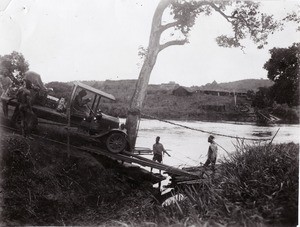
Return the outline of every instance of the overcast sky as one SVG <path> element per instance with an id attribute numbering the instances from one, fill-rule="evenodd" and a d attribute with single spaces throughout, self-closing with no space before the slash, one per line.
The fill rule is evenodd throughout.
<path id="1" fill-rule="evenodd" d="M 41 75 L 44 82 L 57 81 L 86 80 L 100 80 L 137 79 L 141 65 L 137 52 L 140 46 L 147 47 L 152 17 L 159 0 L 11 0 L 1 0 L 0 8 L 5 9 L 0 12 L 0 55 L 8 54 L 14 51 L 21 52 L 30 65 L 30 70 L 35 71 Z M 275 34 L 269 38 L 269 45 L 262 50 L 258 50 L 251 42 L 246 42 L 247 46 L 244 53 L 239 49 L 222 48 L 217 46 L 215 39 L 219 34 L 230 34 L 230 25 L 218 15 L 207 17 L 200 17 L 190 36 L 190 43 L 183 46 L 171 46 L 160 53 L 150 79 L 150 84 L 166 83 L 172 80 L 184 86 L 201 85 L 214 81 L 221 82 L 233 81 L 249 78 L 267 78 L 267 72 L 261 67 L 270 57 L 268 50 L 274 47 L 286 47 L 291 46 L 293 42 L 299 42 L 299 33 L 295 30 L 296 25 L 291 23 L 287 24 L 285 30 Z M 283 0 L 263 1 L 263 8 L 277 17 L 282 18 L 286 12 L 296 8 L 297 1 Z"/>

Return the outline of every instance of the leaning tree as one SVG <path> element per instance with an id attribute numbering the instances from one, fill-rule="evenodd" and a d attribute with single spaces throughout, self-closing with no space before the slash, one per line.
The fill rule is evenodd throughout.
<path id="1" fill-rule="evenodd" d="M 227 22 L 231 24 L 232 30 L 232 36 L 223 35 L 216 38 L 218 45 L 225 47 L 239 47 L 243 49 L 242 40 L 246 38 L 252 39 L 259 49 L 267 44 L 268 35 L 281 28 L 281 23 L 274 20 L 272 15 L 268 15 L 260 11 L 259 7 L 259 3 L 251 1 L 214 1 L 192 0 L 161 0 L 156 9 L 153 18 L 148 48 L 143 50 L 144 62 L 140 71 L 138 80 L 136 84 L 136 88 L 132 98 L 126 121 L 126 125 L 131 148 L 135 146 L 141 112 L 151 72 L 156 62 L 158 54 L 163 50 L 171 46 L 178 45 L 183 45 L 188 43 L 188 35 L 196 20 L 199 15 L 213 16 L 217 14 L 221 15 Z M 170 38 L 169 41 L 162 43 L 161 38 L 163 34 L 168 33 L 172 34 L 175 32 L 181 33 L 181 39 Z M 163 23 L 163 18 L 169 17 L 171 20 L 167 23 Z M 169 37 L 175 37 L 171 35 Z"/>

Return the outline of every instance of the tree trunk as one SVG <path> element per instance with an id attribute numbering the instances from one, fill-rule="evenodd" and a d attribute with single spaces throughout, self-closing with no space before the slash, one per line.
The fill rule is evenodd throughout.
<path id="1" fill-rule="evenodd" d="M 151 31 L 148 48 L 148 52 L 139 75 L 138 82 L 137 80 L 135 91 L 131 101 L 130 109 L 126 120 L 126 124 L 127 132 L 129 137 L 130 149 L 134 149 L 136 141 L 141 113 L 143 103 L 146 93 L 149 81 L 150 75 L 154 66 L 156 62 L 157 56 L 160 50 L 160 37 L 162 32 L 161 27 L 161 21 L 162 15 L 165 9 L 169 4 L 171 0 L 162 0 L 158 5 L 154 14 L 152 22 L 152 26 Z"/>
<path id="2" fill-rule="evenodd" d="M 138 81 L 137 80 L 135 92 L 132 98 L 130 107 L 126 121 L 126 125 L 127 131 L 129 138 L 130 147 L 132 150 L 135 146 L 138 131 L 140 118 L 141 116 L 141 112 L 143 103 L 146 93 L 150 76 L 152 70 L 154 66 L 156 61 L 157 53 L 153 56 L 151 56 L 151 59 L 146 59 L 146 60 L 141 70 Z"/>

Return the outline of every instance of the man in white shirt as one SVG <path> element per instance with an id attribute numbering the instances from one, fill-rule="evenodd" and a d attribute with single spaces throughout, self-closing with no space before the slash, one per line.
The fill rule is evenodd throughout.
<path id="1" fill-rule="evenodd" d="M 153 146 L 153 152 L 154 156 L 153 157 L 153 161 L 158 161 L 160 163 L 162 162 L 162 158 L 164 152 L 165 153 L 169 156 L 171 155 L 166 151 L 161 143 L 159 143 L 160 139 L 160 138 L 158 135 L 156 138 L 156 142 Z"/>

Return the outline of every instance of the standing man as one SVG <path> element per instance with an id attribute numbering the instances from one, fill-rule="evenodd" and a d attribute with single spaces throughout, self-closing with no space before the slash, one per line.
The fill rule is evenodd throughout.
<path id="1" fill-rule="evenodd" d="M 153 161 L 156 161 L 160 163 L 162 162 L 162 158 L 164 153 L 166 153 L 170 158 L 170 154 L 166 151 L 161 143 L 159 143 L 160 139 L 160 138 L 158 135 L 156 138 L 156 142 L 153 146 Z M 152 169 L 151 167 L 151 171 L 152 173 Z"/>
<path id="2" fill-rule="evenodd" d="M 211 165 L 213 173 L 215 170 L 215 165 L 217 157 L 217 153 L 218 149 L 216 144 L 214 140 L 215 138 L 214 136 L 210 135 L 208 138 L 208 142 L 210 143 L 207 156 L 208 156 L 207 160 L 204 165 L 204 170 L 206 170 L 206 168 L 210 163 Z"/>
<path id="3" fill-rule="evenodd" d="M 17 98 L 18 104 L 15 109 L 12 118 L 13 123 L 15 124 L 19 115 L 20 116 L 21 124 L 22 135 L 26 138 L 29 134 L 30 136 L 31 131 L 37 123 L 37 119 L 35 115 L 32 110 L 31 99 L 31 94 L 30 90 L 32 86 L 31 82 L 28 80 L 24 80 L 24 85 L 20 87 L 17 93 Z"/>

